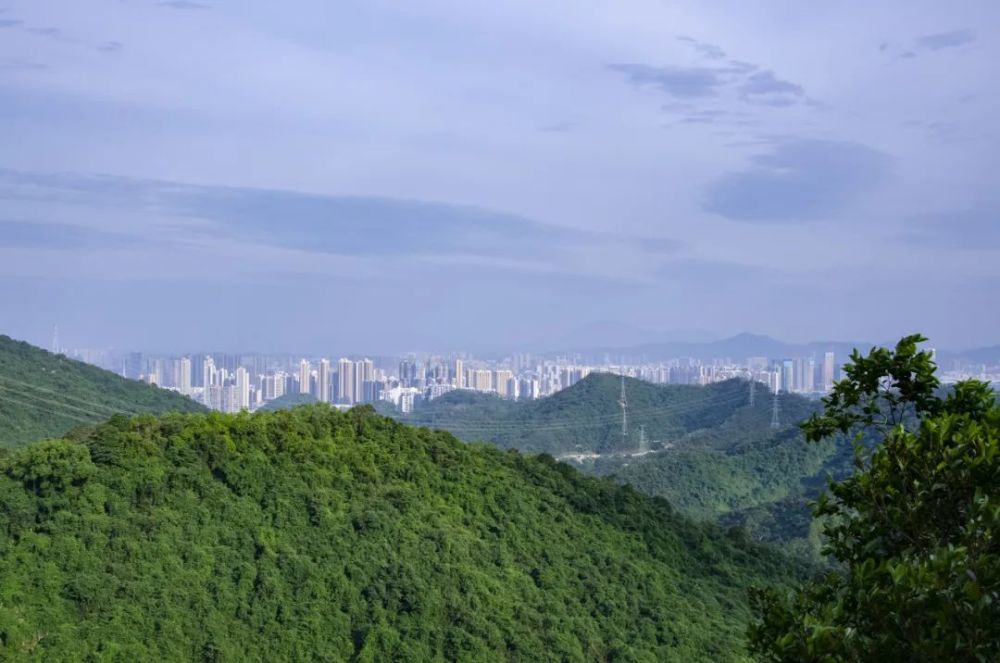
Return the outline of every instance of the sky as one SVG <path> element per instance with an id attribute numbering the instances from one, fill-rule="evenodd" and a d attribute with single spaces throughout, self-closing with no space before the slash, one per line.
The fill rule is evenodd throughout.
<path id="1" fill-rule="evenodd" d="M 995 0 L 836 2 L 725 0 L 504 1 L 150 0 L 0 0 L 0 332 L 47 345 L 56 324 L 64 346 L 133 349 L 379 352 L 556 348 L 592 337 L 595 345 L 683 336 L 710 338 L 751 331 L 787 340 L 889 340 L 920 330 L 939 347 L 964 348 L 1000 343 L 1000 82 L 1000 5 Z"/>

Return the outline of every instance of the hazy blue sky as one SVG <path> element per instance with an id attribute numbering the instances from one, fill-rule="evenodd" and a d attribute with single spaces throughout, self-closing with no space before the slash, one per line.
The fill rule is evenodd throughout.
<path id="1" fill-rule="evenodd" d="M 598 321 L 652 330 L 701 329 L 719 336 L 749 330 L 788 339 L 890 339 L 920 329 L 942 348 L 1000 343 L 1000 83 L 1000 2 L 924 1 L 537 2 L 260 0 L 0 0 L 0 332 L 44 342 L 57 322 L 66 345 L 159 348 L 335 349 L 346 352 L 554 345 Z"/>

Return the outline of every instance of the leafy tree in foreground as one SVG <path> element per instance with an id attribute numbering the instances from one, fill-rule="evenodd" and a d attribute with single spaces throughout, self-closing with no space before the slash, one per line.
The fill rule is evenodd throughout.
<path id="1" fill-rule="evenodd" d="M 750 649 L 765 661 L 996 661 L 1000 655 L 1000 547 L 994 536 L 1000 529 L 1000 410 L 988 385 L 974 380 L 958 383 L 948 396 L 940 399 L 931 354 L 917 348 L 925 339 L 916 334 L 902 339 L 894 351 L 875 349 L 865 358 L 856 352 L 830 396 L 824 400 L 825 410 L 802 425 L 808 439 L 815 442 L 837 432 L 856 432 L 856 470 L 852 478 L 830 485 L 830 494 L 820 499 L 814 513 L 827 517 L 828 550 L 841 564 L 841 568 L 789 594 L 773 590 L 753 590 L 752 597 L 758 620 L 750 628 Z M 859 443 L 865 431 L 875 431 L 882 443 L 871 450 Z"/>

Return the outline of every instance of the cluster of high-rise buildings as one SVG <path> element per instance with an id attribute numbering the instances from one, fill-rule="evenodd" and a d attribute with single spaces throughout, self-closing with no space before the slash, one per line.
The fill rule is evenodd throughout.
<path id="1" fill-rule="evenodd" d="M 422 401 L 432 400 L 455 389 L 492 393 L 505 399 L 528 400 L 549 396 L 580 381 L 592 372 L 607 372 L 629 376 L 660 384 L 708 384 L 735 378 L 752 379 L 769 387 L 771 391 L 816 395 L 826 393 L 841 376 L 841 368 L 833 351 L 792 358 L 750 357 L 744 360 L 681 358 L 646 362 L 603 356 L 603 360 L 579 356 L 536 356 L 520 353 L 497 359 L 475 358 L 462 352 L 450 355 L 414 354 L 403 357 L 341 358 L 335 362 L 323 357 L 302 358 L 283 355 L 218 353 L 171 356 L 109 350 L 73 350 L 53 348 L 72 357 L 182 393 L 214 409 L 231 412 L 254 409 L 281 397 L 323 401 L 345 408 L 360 403 L 390 402 L 401 411 L 410 411 Z M 1000 362 L 974 364 L 951 359 L 938 372 L 945 384 L 972 377 L 1000 385 Z"/>
<path id="2" fill-rule="evenodd" d="M 150 356 L 132 352 L 122 359 L 123 375 L 179 391 L 217 410 L 231 412 L 256 409 L 265 403 L 281 398 L 325 402 L 344 407 L 365 403 L 389 402 L 403 412 L 412 411 L 421 401 L 434 399 L 452 390 L 469 390 L 496 394 L 500 398 L 516 400 L 538 399 L 573 385 L 593 372 L 609 372 L 633 377 L 660 384 L 707 384 L 735 378 L 752 379 L 767 385 L 773 391 L 813 394 L 825 393 L 839 377 L 839 367 L 832 351 L 819 356 L 775 360 L 765 357 L 751 357 L 744 361 L 682 359 L 632 364 L 623 361 L 585 363 L 569 358 L 545 358 L 522 354 L 494 360 L 473 359 L 467 355 L 444 357 L 435 355 L 349 359 L 301 358 L 274 355 L 194 354 L 177 357 Z"/>

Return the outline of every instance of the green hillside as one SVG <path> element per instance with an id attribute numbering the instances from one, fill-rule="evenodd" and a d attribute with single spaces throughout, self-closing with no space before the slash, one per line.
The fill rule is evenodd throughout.
<path id="1" fill-rule="evenodd" d="M 494 395 L 465 391 L 452 391 L 425 404 L 411 415 L 400 415 L 401 420 L 451 431 L 462 438 L 487 440 L 500 447 L 557 455 L 575 452 L 604 452 L 637 449 L 639 428 L 644 425 L 651 442 L 674 440 L 692 431 L 719 426 L 734 412 L 747 405 L 749 393 L 746 382 L 735 380 L 704 386 L 672 385 L 662 386 L 626 377 L 626 394 L 629 407 L 630 435 L 623 439 L 621 431 L 621 409 L 618 404 L 622 378 L 609 374 L 592 374 L 573 386 L 544 399 L 516 402 L 504 400 Z M 759 400 L 757 407 L 767 409 L 766 399 Z"/>
<path id="2" fill-rule="evenodd" d="M 817 409 L 816 404 L 800 397 L 784 395 L 780 398 L 785 424 L 776 429 L 771 427 L 771 397 L 766 393 L 753 407 L 733 407 L 719 425 L 695 430 L 672 440 L 668 449 L 637 458 L 616 456 L 603 457 L 591 463 L 588 469 L 596 474 L 611 474 L 644 492 L 667 497 L 678 509 L 700 517 L 711 517 L 780 500 L 812 484 L 808 479 L 819 476 L 838 456 L 838 447 L 832 440 L 819 444 L 808 444 L 796 425 Z"/>
<path id="3" fill-rule="evenodd" d="M 408 422 L 449 430 L 464 439 L 488 441 L 500 447 L 547 452 L 591 474 L 608 475 L 647 494 L 661 496 L 686 515 L 745 527 L 754 538 L 791 543 L 804 554 L 811 555 L 818 549 L 813 532 L 807 501 L 817 496 L 828 474 L 843 476 L 850 471 L 850 446 L 832 440 L 819 444 L 807 444 L 797 425 L 820 407 L 820 403 L 795 395 L 780 395 L 780 427 L 772 428 L 772 395 L 758 383 L 752 408 L 749 403 L 749 384 L 739 379 L 705 386 L 657 385 L 629 378 L 625 380 L 629 412 L 629 435 L 622 438 L 619 376 L 594 373 L 577 384 L 539 401 L 515 402 L 468 391 L 454 391 L 434 400 L 410 415 L 395 415 Z M 645 436 L 645 454 L 635 455 L 640 446 L 640 430 Z"/>
<path id="4" fill-rule="evenodd" d="M 285 394 L 278 398 L 265 403 L 258 409 L 264 411 L 274 411 L 292 408 L 301 405 L 316 403 L 318 399 L 315 395 L 311 394 L 292 393 Z"/>
<path id="5" fill-rule="evenodd" d="M 459 442 L 449 434 L 405 426 L 360 407 L 343 414 L 324 404 L 277 412 L 116 417 L 75 440 L 42 441 L 0 457 L 0 657 L 34 660 L 294 660 L 419 661 L 454 660 L 651 661 L 741 660 L 748 613 L 745 588 L 751 583 L 788 581 L 793 573 L 784 557 L 678 516 L 667 503 L 604 480 L 586 477 L 544 455 L 532 457 Z"/>
<path id="6" fill-rule="evenodd" d="M 190 399 L 173 392 L 121 377 L 96 367 L 45 351 L 29 344 L 0 335 L 0 448 L 15 446 L 48 437 L 60 436 L 76 426 L 102 421 L 119 412 L 131 414 L 204 411 L 203 407 Z"/>

